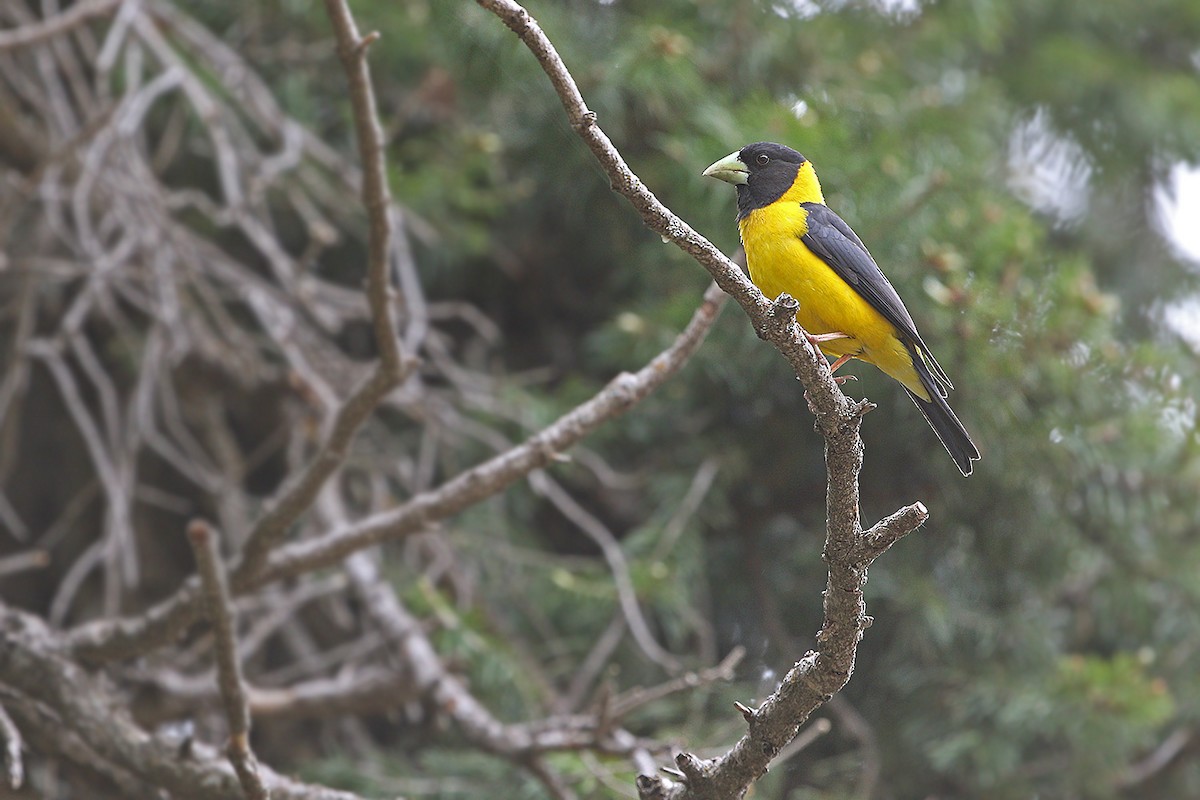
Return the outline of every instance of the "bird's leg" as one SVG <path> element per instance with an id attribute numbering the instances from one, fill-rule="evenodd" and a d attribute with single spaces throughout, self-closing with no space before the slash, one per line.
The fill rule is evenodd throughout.
<path id="1" fill-rule="evenodd" d="M 813 344 L 819 344 L 823 342 L 834 341 L 834 340 L 852 338 L 848 335 L 840 332 L 830 332 L 832 333 L 816 334 L 817 335 L 805 333 L 809 342 Z"/>
<path id="2" fill-rule="evenodd" d="M 848 335 L 841 332 L 832 332 L 821 334 L 809 334 L 805 332 L 809 342 L 814 345 L 819 347 L 820 343 L 844 339 L 852 338 Z M 836 372 L 840 367 L 854 356 L 846 354 L 839 357 L 830 365 L 830 370 L 831 374 Z M 842 376 L 833 378 L 836 384 L 841 385 L 850 380 L 857 380 L 856 376 Z"/>
<path id="3" fill-rule="evenodd" d="M 839 357 L 829 365 L 831 374 L 835 373 L 840 367 L 853 358 L 852 355 L 846 354 Z M 836 376 L 832 379 L 839 385 L 851 380 L 857 381 L 857 377 L 852 375 L 845 376 Z"/>
<path id="4" fill-rule="evenodd" d="M 837 370 L 847 362 L 853 358 L 853 355 L 846 354 L 839 357 L 829 365 L 831 373 L 836 373 Z"/>

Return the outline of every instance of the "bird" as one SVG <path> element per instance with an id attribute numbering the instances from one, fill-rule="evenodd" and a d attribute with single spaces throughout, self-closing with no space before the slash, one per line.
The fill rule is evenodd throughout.
<path id="1" fill-rule="evenodd" d="M 812 162 L 793 148 L 770 142 L 755 142 L 713 163 L 702 173 L 737 187 L 737 219 L 751 281 L 770 299 L 786 293 L 798 301 L 797 321 L 824 354 L 835 359 L 829 366 L 834 372 L 851 358 L 870 363 L 902 385 L 964 476 L 970 475 L 980 455 L 974 441 L 946 401 L 951 382 L 920 335 L 907 308 L 860 238 L 841 217 L 827 206 Z"/>

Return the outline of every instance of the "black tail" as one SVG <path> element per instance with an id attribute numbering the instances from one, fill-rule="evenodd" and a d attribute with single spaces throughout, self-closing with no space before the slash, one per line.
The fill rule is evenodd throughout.
<path id="1" fill-rule="evenodd" d="M 906 389 L 907 393 L 921 411 L 962 474 L 968 477 L 972 472 L 972 461 L 979 460 L 980 454 L 965 428 L 948 405 L 946 400 L 935 392 L 931 393 L 933 402 L 926 401 Z"/>
<path id="2" fill-rule="evenodd" d="M 979 451 L 966 430 L 948 404 L 945 398 L 945 390 L 939 387 L 921 355 L 910 348 L 916 369 L 923 385 L 931 396 L 931 401 L 926 401 L 907 389 L 907 393 L 920 410 L 963 475 L 968 477 L 972 472 L 972 461 L 980 459 Z"/>

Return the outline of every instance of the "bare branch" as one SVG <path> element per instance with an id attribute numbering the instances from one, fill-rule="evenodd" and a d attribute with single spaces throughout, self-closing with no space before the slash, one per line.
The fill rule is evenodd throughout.
<path id="1" fill-rule="evenodd" d="M 1190 728 L 1182 727 L 1174 730 L 1151 752 L 1144 758 L 1128 766 L 1117 778 L 1116 783 L 1119 788 L 1128 790 L 1151 780 L 1169 766 L 1176 758 L 1194 739 L 1194 733 Z"/>
<path id="2" fill-rule="evenodd" d="M 791 670 L 777 691 L 750 715 L 748 733 L 725 755 L 707 762 L 685 752 L 675 759 L 683 780 L 675 783 L 650 774 L 639 777 L 638 788 L 642 798 L 725 800 L 740 797 L 791 740 L 811 713 L 845 685 L 852 673 L 857 646 L 870 620 L 866 615 L 862 591 L 870 563 L 899 538 L 917 528 L 928 516 L 920 503 L 903 510 L 873 529 L 868 541 L 859 522 L 858 477 L 864 451 L 859 431 L 862 416 L 874 406 L 866 402 L 852 402 L 837 387 L 822 355 L 796 322 L 797 301 L 784 294 L 770 303 L 727 258 L 656 199 L 632 171 L 600 127 L 555 48 L 529 13 L 516 0 L 476 0 L 479 5 L 498 16 L 528 47 L 550 79 L 573 128 L 597 158 L 616 190 L 631 202 L 647 226 L 694 257 L 745 310 L 762 338 L 771 342 L 790 363 L 803 384 L 825 446 L 828 476 L 826 541 L 823 556 L 830 570 L 824 600 L 825 620 L 817 638 L 818 649 L 805 655 Z"/>
<path id="3" fill-rule="evenodd" d="M 456 476 L 438 488 L 418 495 L 391 511 L 379 513 L 318 538 L 290 545 L 276 551 L 254 583 L 278 580 L 333 564 L 355 551 L 424 530 L 437 521 L 457 513 L 502 490 L 534 470 L 550 465 L 565 451 L 605 423 L 630 410 L 675 374 L 700 346 L 724 302 L 724 295 L 714 287 L 710 287 L 686 328 L 667 349 L 634 374 L 622 373 L 597 394 L 518 446 Z"/>
<path id="4" fill-rule="evenodd" d="M 86 623 L 68 632 L 66 640 L 78 658 L 93 663 L 135 657 L 177 639 L 193 624 L 199 621 L 203 614 L 203 596 L 197 579 L 188 580 L 175 594 L 140 614 L 130 618 L 106 619 Z"/>
<path id="5" fill-rule="evenodd" d="M 572 678 L 568 690 L 561 696 L 556 709 L 564 713 L 578 708 L 586 698 L 587 693 L 595 680 L 608 663 L 612 655 L 622 640 L 626 631 L 625 615 L 618 611 L 602 634 L 597 638 L 587 656 L 583 661 Z"/>
<path id="6" fill-rule="evenodd" d="M 19 730 L 3 706 L 0 707 L 0 743 L 3 747 L 3 760 L 5 781 L 8 787 L 14 791 L 21 789 L 24 779 L 24 770 L 22 756 L 22 738 Z"/>
<path id="7" fill-rule="evenodd" d="M 229 729 L 228 756 L 248 800 L 267 800 L 268 793 L 259 774 L 256 760 L 249 743 L 250 716 L 236 640 L 236 623 L 227 583 L 218 552 L 217 536 L 207 523 L 197 520 L 189 525 L 187 534 L 195 556 L 205 596 L 208 618 L 213 630 L 218 682 Z"/>
<path id="8" fill-rule="evenodd" d="M 48 567 L 51 561 L 48 551 L 35 549 L 0 558 L 0 577 L 30 570 L 41 569 Z"/>
<path id="9" fill-rule="evenodd" d="M 882 770 L 882 756 L 877 735 L 869 720 L 860 713 L 843 694 L 838 694 L 828 704 L 828 708 L 844 732 L 859 742 L 860 776 L 853 795 L 859 800 L 871 800 L 875 795 Z M 812 726 L 805 730 L 811 730 Z"/>
<path id="10" fill-rule="evenodd" d="M 705 459 L 697 470 L 688 491 L 665 526 L 655 547 L 654 559 L 663 559 L 669 554 L 682 535 L 690 519 L 697 511 L 716 478 L 719 468 L 719 460 L 714 456 Z"/>
<path id="11" fill-rule="evenodd" d="M 734 671 L 745 655 L 745 649 L 739 646 L 732 649 L 721 662 L 713 667 L 686 673 L 656 686 L 646 688 L 636 687 L 627 691 L 616 697 L 607 705 L 607 717 L 613 720 L 622 719 L 635 710 L 657 700 L 679 692 L 711 684 L 720 681 L 731 681 L 734 677 Z"/>
<path id="12" fill-rule="evenodd" d="M 264 718 L 327 721 L 367 749 L 372 733 L 354 714 L 432 715 L 455 726 L 458 742 L 500 756 L 536 778 L 553 798 L 574 798 L 572 778 L 548 755 L 563 751 L 616 755 L 649 775 L 667 749 L 619 727 L 622 716 L 667 694 L 729 677 L 737 656 L 646 689 L 607 691 L 587 713 L 573 713 L 626 632 L 673 671 L 683 663 L 653 640 L 615 537 L 541 471 L 595 429 L 623 414 L 676 373 L 702 342 L 726 296 L 713 286 L 676 342 L 636 374 L 622 374 L 589 400 L 517 445 L 458 406 L 523 421 L 494 397 L 497 384 L 441 325 L 446 310 L 427 307 L 406 234 L 421 227 L 391 200 L 367 56 L 377 34 L 361 35 L 344 0 L 325 0 L 349 88 L 360 165 L 349 162 L 284 113 L 243 55 L 165 0 L 82 1 L 41 22 L 22 3 L 0 13 L 22 27 L 0 36 L 11 47 L 47 42 L 0 58 L 0 107 L 21 109 L 16 123 L 47 145 L 0 203 L 0 234 L 23 241 L 0 266 L 30 277 L 16 306 L 11 362 L 0 383 L 0 479 L 22 466 L 13 448 L 31 406 L 48 390 L 69 417 L 87 474 L 64 490 L 60 518 L 33 546 L 70 555 L 51 607 L 52 621 L 102 609 L 107 618 L 62 633 L 18 611 L 0 610 L 0 700 L 34 753 L 106 776 L 124 796 L 249 797 L 348 799 L 353 795 L 295 783 L 254 762 L 249 745 L 250 713 L 266 735 Z M 424 531 L 532 475 L 535 486 L 605 546 L 624 613 L 587 658 L 564 704 L 554 698 L 557 673 L 537 678 L 541 702 L 560 713 L 527 721 L 502 721 L 476 696 L 376 569 L 371 546 Z M 801 374 L 828 448 L 830 588 L 819 649 L 761 710 L 746 709 L 749 757 L 680 755 L 675 773 L 688 783 L 647 782 L 662 797 L 738 795 L 825 695 L 847 680 L 865 618 L 860 585 L 871 560 L 925 518 L 923 506 L 905 508 L 863 535 L 857 511 L 858 421 L 866 407 L 845 399 L 794 322 L 795 301 L 764 299 L 733 264 L 655 199 L 609 143 L 538 25 L 510 0 L 478 0 L 518 32 L 547 68 L 574 126 L 649 227 L 697 257 Z M 189 529 L 201 575 L 137 585 L 140 554 L 164 512 L 173 518 L 215 512 L 233 541 L 228 576 L 205 523 Z M 227 759 L 197 738 L 188 753 L 143 728 L 156 715 L 195 716 L 200 737 L 217 715 L 221 708 L 231 730 Z M 366 218 L 365 292 L 331 283 L 322 260 L 349 227 L 361 228 Z M 468 608 L 473 579 L 454 556 L 437 559 L 414 546 L 401 555 L 425 574 L 442 576 Z M 705 461 L 659 543 L 659 556 L 674 547 L 717 472 Z M 187 647 L 116 666 L 172 642 L 207 616 L 216 650 L 216 679 L 202 668 L 210 640 L 195 636 Z M 471 346 L 495 347 L 494 333 L 473 309 L 454 308 Z M 449 448 L 478 441 L 495 449 L 496 457 L 438 478 L 460 456 Z M 19 535 L 34 530 L 11 494 L 0 496 L 0 519 Z M 166 584 L 173 593 L 148 611 L 122 620 L 114 615 Z M 363 324 L 373 330 L 375 363 L 357 362 L 348 354 Z M 357 436 L 381 408 L 388 412 L 385 448 Z M 350 579 L 320 582 L 307 574 L 349 557 Z M 265 503 L 248 486 L 261 464 L 279 486 Z M 138 724 L 128 710 L 130 685 L 150 690 Z M 236 604 L 248 634 L 236 639 L 233 598 L 271 588 Z M 345 494 L 354 514 L 324 513 Z M 701 631 L 696 648 L 715 661 L 715 648 Z M 27 387 L 41 364 L 49 373 L 35 393 Z M 414 372 L 418 353 L 427 358 L 428 381 Z M 29 236 L 12 226 L 25 218 L 38 221 Z M 553 623 L 531 618 L 535 629 L 555 633 Z M 159 465 L 178 474 L 160 482 L 154 473 Z M 306 576 L 287 588 L 270 583 Z"/>
<path id="13" fill-rule="evenodd" d="M 377 33 L 362 39 L 347 4 L 338 0 L 326 0 L 326 8 L 338 40 L 338 51 L 348 78 L 362 166 L 362 195 L 369 222 L 368 276 L 366 289 L 380 360 L 377 369 L 339 409 L 325 443 L 306 471 L 282 495 L 250 534 L 235 580 L 239 582 L 258 572 L 268 555 L 295 519 L 310 506 L 321 486 L 345 459 L 346 449 L 357 431 L 387 393 L 400 384 L 417 362 L 403 357 L 397 336 L 389 275 L 389 258 L 393 236 L 390 192 L 388 185 L 379 123 L 366 54 Z"/>
<path id="14" fill-rule="evenodd" d="M 362 183 L 361 190 L 368 215 L 370 231 L 367 292 L 381 360 L 386 369 L 398 375 L 401 370 L 401 356 L 390 295 L 389 262 L 392 235 L 391 202 L 383 151 L 383 134 L 380 126 L 367 57 L 368 47 L 380 37 L 376 32 L 361 38 L 350 10 L 345 0 L 325 0 L 326 11 L 333 25 L 338 44 L 338 53 L 348 77 L 362 168 Z"/>
<path id="15" fill-rule="evenodd" d="M 530 474 L 530 483 L 535 492 L 546 498 L 567 518 L 599 547 L 611 572 L 620 607 L 635 641 L 647 658 L 672 673 L 679 671 L 680 661 L 656 640 L 643 614 L 624 553 L 615 535 L 597 518 L 583 507 L 555 481 L 541 470 Z"/>
<path id="16" fill-rule="evenodd" d="M 773 765 L 777 767 L 804 750 L 821 737 L 827 734 L 833 729 L 833 725 L 829 720 L 822 717 L 815 720 L 801 731 L 791 742 L 776 758 Z"/>
<path id="17" fill-rule="evenodd" d="M 108 14 L 120 4 L 123 0 L 85 0 L 74 5 L 64 12 L 47 18 L 38 23 L 7 31 L 0 31 L 0 51 L 10 50 L 37 44 L 53 37 L 61 35 L 84 23 L 93 17 Z"/>
<path id="18" fill-rule="evenodd" d="M 355 715 L 384 713 L 400 708 L 422 696 L 405 672 L 383 667 L 365 667 L 360 669 L 344 669 L 335 677 L 309 680 L 278 688 L 246 685 L 247 707 L 255 719 L 316 719 Z M 191 714 L 210 706 L 219 699 L 219 690 L 213 689 L 212 677 L 194 678 L 158 669 L 146 675 L 134 675 L 134 679 L 143 680 L 165 694 L 150 711 L 141 716 L 158 721 Z"/>
<path id="19" fill-rule="evenodd" d="M 173 745 L 148 733 L 135 724 L 104 678 L 93 675 L 64 656 L 56 634 L 38 619 L 15 609 L 5 608 L 5 625 L 0 627 L 0 672 L 8 688 L 59 712 L 59 736 L 75 737 L 99 758 L 87 762 L 121 783 L 127 783 L 130 773 L 177 796 L 197 800 L 230 800 L 243 796 L 241 786 L 227 760 L 200 743 L 193 744 L 190 758 L 181 758 Z M 354 794 L 296 782 L 260 765 L 260 771 L 273 800 L 360 800 Z M 27 720 L 22 709 L 13 706 L 11 710 Z"/>
<path id="20" fill-rule="evenodd" d="M 441 710 L 452 718 L 468 739 L 486 750 L 503 756 L 529 771 L 557 798 L 572 800 L 575 796 L 558 775 L 546 765 L 540 756 L 543 751 L 567 748 L 572 734 L 596 737 L 603 735 L 602 731 L 562 731 L 561 739 L 553 729 L 546 731 L 550 736 L 538 736 L 525 727 L 508 725 L 495 718 L 485 706 L 468 691 L 461 681 L 449 674 L 415 619 L 411 617 L 389 586 L 379 578 L 377 568 L 368 553 L 357 553 L 347 561 L 347 570 L 362 601 L 376 623 L 386 632 L 411 676 L 411 682 Z"/>
<path id="21" fill-rule="evenodd" d="M 350 444 L 362 425 L 379 404 L 380 400 L 398 384 L 402 374 L 390 372 L 381 365 L 341 406 L 335 414 L 325 441 L 304 470 L 284 488 L 252 530 L 247 540 L 242 560 L 232 575 L 233 586 L 238 587 L 259 570 L 292 524 L 310 507 L 321 488 L 344 461 Z"/>
<path id="22" fill-rule="evenodd" d="M 711 286 L 688 324 L 671 345 L 635 374 L 622 373 L 600 392 L 518 446 L 462 473 L 434 490 L 419 494 L 397 508 L 367 517 L 321 537 L 275 549 L 261 572 L 250 576 L 240 567 L 232 575 L 231 588 L 235 596 L 265 584 L 335 564 L 358 550 L 425 530 L 431 525 L 501 491 L 538 468 L 551 464 L 558 454 L 576 444 L 602 424 L 630 410 L 681 369 L 700 346 L 723 305 L 725 296 L 715 287 Z M 179 592 L 143 614 L 130 618 L 92 622 L 71 631 L 68 638 L 72 649 L 81 658 L 92 663 L 133 657 L 173 640 L 200 618 L 202 607 L 198 583 L 189 581 Z"/>
<path id="23" fill-rule="evenodd" d="M 597 123 L 597 114 L 587 107 L 573 78 L 553 45 L 532 16 L 516 0 L 475 0 L 480 6 L 493 13 L 521 39 L 537 59 L 553 85 L 573 128 L 593 154 L 608 177 L 614 190 L 628 199 L 649 229 L 674 243 L 706 269 L 720 288 L 734 298 L 761 331 L 769 331 L 768 340 L 789 360 L 809 391 L 818 391 L 829 400 L 821 404 L 844 414 L 849 402 L 828 376 L 824 357 L 803 338 L 794 322 L 768 329 L 763 326 L 771 303 L 732 261 L 658 200 L 626 163 L 620 153 Z"/>

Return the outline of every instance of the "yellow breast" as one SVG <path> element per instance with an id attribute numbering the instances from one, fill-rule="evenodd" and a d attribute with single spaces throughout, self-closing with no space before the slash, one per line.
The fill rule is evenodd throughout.
<path id="1" fill-rule="evenodd" d="M 911 358 L 892 325 L 830 267 L 804 244 L 801 238 L 807 231 L 807 211 L 797 202 L 789 201 L 786 195 L 779 201 L 751 212 L 738 223 L 751 279 L 767 297 L 773 299 L 785 291 L 799 302 L 798 323 L 811 334 L 841 332 L 852 338 L 821 343 L 821 349 L 829 356 L 851 355 L 873 364 L 923 397 L 927 395 L 912 366 Z"/>

